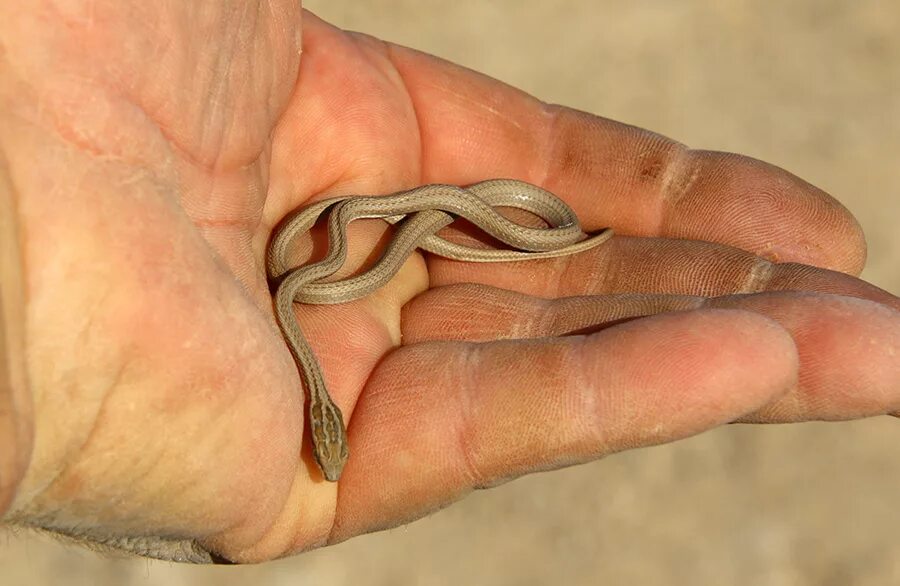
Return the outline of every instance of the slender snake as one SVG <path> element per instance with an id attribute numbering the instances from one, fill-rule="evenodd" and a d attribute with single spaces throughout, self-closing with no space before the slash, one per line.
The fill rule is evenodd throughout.
<path id="1" fill-rule="evenodd" d="M 298 367 L 306 390 L 314 457 L 325 478 L 333 482 L 338 480 L 349 455 L 347 433 L 341 412 L 329 395 L 320 366 L 293 313 L 293 303 L 332 304 L 345 302 L 365 296 L 388 282 L 416 248 L 450 259 L 473 262 L 503 262 L 560 257 L 590 249 L 606 241 L 613 233 L 608 228 L 589 235 L 584 233 L 573 210 L 553 194 L 536 186 L 516 180 L 496 179 L 475 184 L 465 188 L 441 184 L 427 185 L 385 196 L 344 196 L 318 201 L 291 214 L 276 231 L 268 249 L 267 271 L 270 281 L 278 284 L 275 296 L 275 316 Z M 361 218 L 380 218 L 398 226 L 393 239 L 375 265 L 361 274 L 340 281 L 320 282 L 342 268 L 347 254 L 346 231 L 348 223 Z M 287 267 L 286 256 L 293 240 L 311 229 L 320 216 L 328 212 L 329 248 L 324 260 L 294 268 Z M 505 249 L 471 247 L 451 242 L 435 234 L 458 218 L 463 218 L 511 248 Z M 494 207 L 520 208 L 542 218 L 550 227 L 534 228 L 518 224 L 499 214 Z"/>

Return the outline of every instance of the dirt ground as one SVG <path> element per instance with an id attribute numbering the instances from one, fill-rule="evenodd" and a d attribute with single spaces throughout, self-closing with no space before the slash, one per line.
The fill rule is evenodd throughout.
<path id="1" fill-rule="evenodd" d="M 669 446 L 631 452 L 577 468 L 529 477 L 474 496 L 429 518 L 400 529 L 359 538 L 338 546 L 257 567 L 190 567 L 139 560 L 109 559 L 32 536 L 7 533 L 0 538 L 0 583 L 11 586 L 44 584 L 143 585 L 333 584 L 338 585 L 548 584 L 735 585 L 900 585 L 900 420 L 883 418 L 853 423 L 758 427 L 732 426 Z M 541 97 L 661 132 L 695 147 L 741 152 L 782 166 L 839 197 L 862 222 L 870 247 L 866 279 L 900 294 L 900 3 L 890 0 L 701 1 L 500 0 L 441 3 L 416 0 L 308 0 L 305 6 L 336 24 L 432 52 L 493 75 Z"/>

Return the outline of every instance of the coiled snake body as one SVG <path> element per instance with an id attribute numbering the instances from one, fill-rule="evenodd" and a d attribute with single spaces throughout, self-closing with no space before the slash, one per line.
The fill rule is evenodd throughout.
<path id="1" fill-rule="evenodd" d="M 584 233 L 573 210 L 550 192 L 525 182 L 496 178 L 464 188 L 441 184 L 427 185 L 385 196 L 357 196 L 337 197 L 316 202 L 293 213 L 277 230 L 268 248 L 267 271 L 270 281 L 278 283 L 275 299 L 275 316 L 299 369 L 306 392 L 315 460 L 328 481 L 337 481 L 349 456 L 347 433 L 341 412 L 328 393 L 320 366 L 293 313 L 293 303 L 331 304 L 345 302 L 365 296 L 388 282 L 416 248 L 450 259 L 473 262 L 504 262 L 559 257 L 590 249 L 606 241 L 613 233 L 608 228 L 589 235 Z M 351 221 L 363 218 L 380 218 L 399 226 L 394 237 L 377 263 L 364 273 L 340 281 L 320 282 L 341 268 L 347 256 L 346 228 Z M 293 239 L 311 229 L 321 215 L 329 211 L 328 224 L 329 248 L 325 259 L 311 264 L 289 269 L 285 257 Z M 471 247 L 454 243 L 437 236 L 437 231 L 462 217 L 511 248 L 505 249 Z M 494 207 L 519 208 L 541 217 L 550 227 L 536 228 L 520 225 L 499 214 Z"/>

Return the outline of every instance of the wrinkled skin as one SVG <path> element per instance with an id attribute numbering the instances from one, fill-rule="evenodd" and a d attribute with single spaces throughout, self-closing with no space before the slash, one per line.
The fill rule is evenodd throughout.
<path id="1" fill-rule="evenodd" d="M 15 215 L 23 303 L 7 322 L 8 345 L 20 331 L 19 382 L 1 391 L 0 428 L 11 430 L 0 472 L 0 504 L 9 519 L 94 539 L 141 535 L 192 540 L 232 561 L 259 561 L 330 543 L 418 518 L 472 491 L 523 474 L 592 460 L 619 450 L 673 441 L 731 421 L 841 420 L 900 410 L 898 299 L 853 277 L 864 266 L 865 244 L 857 223 L 833 198 L 781 169 L 740 156 L 693 150 L 646 131 L 538 101 L 495 81 L 434 58 L 330 27 L 291 2 L 92 2 L 60 0 L 35 3 L 0 2 L 0 189 Z M 342 193 L 385 193 L 432 181 L 464 184 L 492 177 L 513 177 L 542 185 L 569 201 L 590 231 L 610 224 L 620 234 L 605 246 L 572 258 L 493 267 L 413 257 L 389 287 L 370 298 L 339 306 L 296 309 L 348 424 L 352 455 L 339 484 L 324 482 L 310 458 L 299 377 L 273 319 L 270 292 L 264 278 L 264 250 L 272 229 L 289 211 L 313 199 Z M 364 263 L 387 229 L 381 222 L 355 225 L 348 271 Z M 16 282 L 3 279 L 8 304 Z"/>

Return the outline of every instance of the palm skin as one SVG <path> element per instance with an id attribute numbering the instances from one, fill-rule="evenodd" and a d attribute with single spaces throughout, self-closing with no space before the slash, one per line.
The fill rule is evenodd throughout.
<path id="1" fill-rule="evenodd" d="M 29 406 L 9 410 L 20 430 L 17 491 L 8 490 L 8 518 L 96 541 L 131 534 L 190 539 L 230 560 L 258 562 L 417 518 L 473 490 L 533 471 L 592 460 L 619 450 L 671 441 L 729 422 L 846 419 L 895 412 L 900 406 L 898 367 L 889 354 L 900 339 L 897 299 L 848 275 L 861 271 L 866 252 L 857 224 L 834 199 L 780 169 L 734 155 L 693 151 L 648 132 L 539 102 L 506 86 L 433 58 L 329 27 L 291 2 L 176 4 L 162 9 L 139 3 L 90 4 L 74 1 L 39 7 L 0 6 L 0 135 L 5 177 L 16 202 L 23 270 L 25 362 Z M 347 305 L 296 309 L 348 424 L 352 455 L 339 484 L 323 482 L 308 451 L 300 378 L 274 322 L 263 266 L 270 231 L 289 211 L 313 199 L 347 193 L 385 193 L 431 181 L 464 184 L 491 177 L 514 177 L 542 185 L 569 201 L 590 230 L 611 224 L 622 237 L 576 258 L 484 267 L 414 256 L 385 291 Z M 354 226 L 347 272 L 363 264 L 388 230 L 376 222 Z"/>

